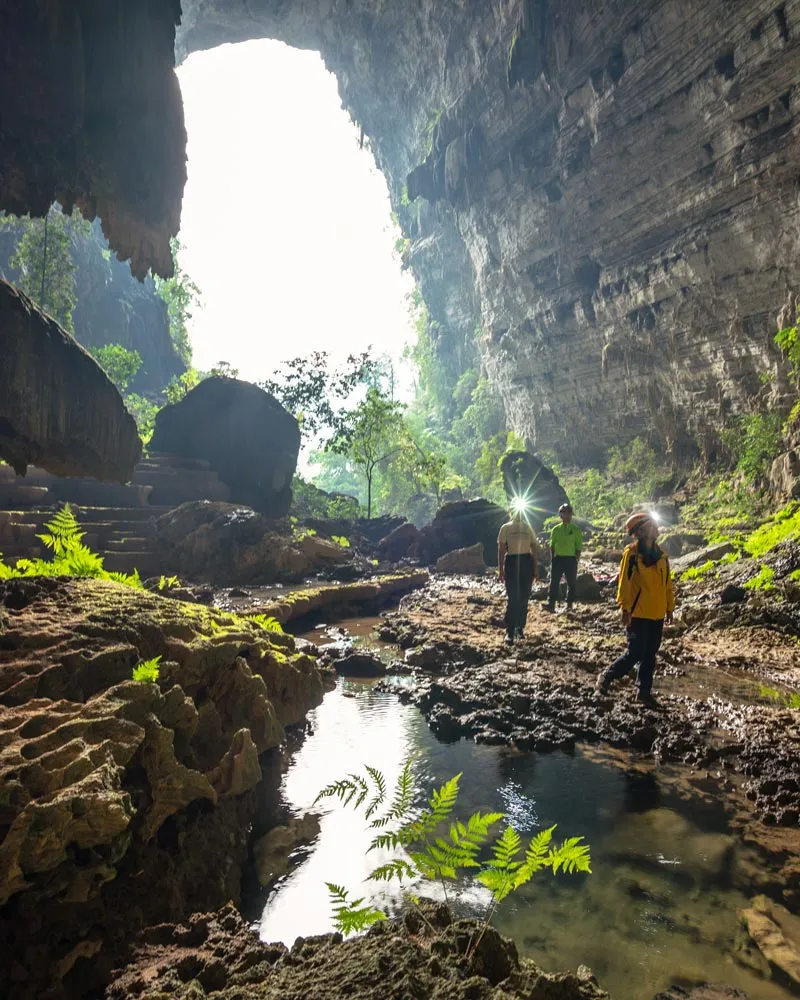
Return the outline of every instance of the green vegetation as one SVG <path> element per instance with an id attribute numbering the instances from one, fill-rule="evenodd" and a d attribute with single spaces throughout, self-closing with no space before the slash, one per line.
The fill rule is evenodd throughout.
<path id="1" fill-rule="evenodd" d="M 768 591 L 774 589 L 774 570 L 770 567 L 766 565 L 761 565 L 758 575 L 744 584 L 745 589 L 752 590 L 761 590 Z"/>
<path id="2" fill-rule="evenodd" d="M 791 371 L 794 378 L 800 378 L 800 333 L 798 333 L 798 326 L 797 325 L 781 329 L 776 335 L 774 339 L 776 344 L 780 348 L 790 365 Z"/>
<path id="3" fill-rule="evenodd" d="M 761 557 L 780 543 L 800 538 L 800 503 L 793 501 L 785 506 L 762 524 L 743 540 L 742 546 L 747 554 L 756 558 Z"/>
<path id="4" fill-rule="evenodd" d="M 340 536 L 334 535 L 330 537 L 332 541 L 341 547 L 346 548 L 352 547 L 350 541 L 346 536 Z"/>
<path id="5" fill-rule="evenodd" d="M 777 689 L 762 685 L 759 688 L 759 694 L 761 698 L 778 704 L 783 707 L 787 707 L 793 709 L 800 709 L 800 694 L 796 693 L 782 692 Z"/>
<path id="6" fill-rule="evenodd" d="M 761 484 L 766 478 L 771 464 L 779 450 L 783 426 L 783 420 L 780 414 L 772 412 L 757 412 L 736 418 L 722 434 L 722 443 L 729 455 L 735 472 L 746 482 L 756 485 Z"/>
<path id="7" fill-rule="evenodd" d="M 246 615 L 246 619 L 256 624 L 266 631 L 274 633 L 284 633 L 282 625 L 275 617 L 262 614 Z"/>
<path id="8" fill-rule="evenodd" d="M 201 297 L 199 287 L 180 267 L 178 256 L 181 249 L 181 243 L 173 237 L 170 241 L 174 272 L 171 278 L 163 279 L 158 276 L 154 277 L 156 292 L 166 304 L 170 336 L 179 356 L 187 366 L 191 366 L 192 352 L 188 332 L 188 323 L 196 309 L 201 306 Z"/>
<path id="9" fill-rule="evenodd" d="M 139 663 L 132 671 L 132 679 L 135 681 L 156 684 L 159 679 L 161 655 L 155 657 Z"/>
<path id="10" fill-rule="evenodd" d="M 174 589 L 180 587 L 180 581 L 178 577 L 173 575 L 168 577 L 161 575 L 158 584 L 158 589 L 161 593 L 166 590 Z"/>
<path id="11" fill-rule="evenodd" d="M 190 366 L 182 375 L 173 378 L 164 389 L 167 404 L 175 404 L 181 400 L 193 389 L 199 384 L 202 379 L 202 373 Z"/>
<path id="12" fill-rule="evenodd" d="M 681 575 L 681 579 L 685 581 L 689 581 L 702 578 L 715 570 L 717 565 L 716 561 L 710 560 L 700 566 L 687 568 Z"/>
<path id="13" fill-rule="evenodd" d="M 465 822 L 453 816 L 457 804 L 461 774 L 455 776 L 433 792 L 423 809 L 417 807 L 421 797 L 411 760 L 407 760 L 389 802 L 385 776 L 375 768 L 365 767 L 365 776 L 352 774 L 323 788 L 315 801 L 334 797 L 362 812 L 375 834 L 368 850 L 396 851 L 397 856 L 373 870 L 367 879 L 374 882 L 415 882 L 421 880 L 440 882 L 447 900 L 447 882 L 471 876 L 492 893 L 481 929 L 468 948 L 468 958 L 475 952 L 499 904 L 543 869 L 564 873 L 591 872 L 589 847 L 581 843 L 582 837 L 569 838 L 557 847 L 552 839 L 555 826 L 542 831 L 531 840 L 524 854 L 519 833 L 509 824 L 489 843 L 493 828 L 505 819 L 504 813 L 473 813 Z M 333 905 L 336 926 L 343 934 L 362 931 L 376 921 L 385 919 L 385 913 L 365 903 L 363 898 L 351 900 L 343 886 L 327 883 Z M 487 861 L 481 857 L 486 847 L 491 851 Z M 409 898 L 415 906 L 418 899 L 409 893 Z"/>
<path id="14" fill-rule="evenodd" d="M 144 589 L 138 573 L 129 574 L 105 571 L 102 558 L 81 542 L 86 532 L 80 531 L 80 526 L 68 502 L 45 526 L 46 532 L 37 536 L 52 553 L 52 559 L 19 559 L 13 567 L 6 565 L 0 558 L 0 579 L 10 579 L 45 576 L 50 577 L 67 576 L 110 580 L 139 589 Z"/>
<path id="15" fill-rule="evenodd" d="M 122 395 L 124 396 L 130 383 L 135 377 L 141 367 L 142 359 L 138 351 L 129 350 L 118 344 L 108 344 L 101 347 L 92 347 L 89 351 L 108 376 Z"/>
<path id="16" fill-rule="evenodd" d="M 68 332 L 74 332 L 73 313 L 76 304 L 75 283 L 75 265 L 69 249 L 73 241 L 89 235 L 90 226 L 76 209 L 71 216 L 65 215 L 58 204 L 53 203 L 44 218 L 5 216 L 0 217 L 0 228 L 11 230 L 16 237 L 16 247 L 9 261 L 14 282 L 33 302 L 50 315 Z"/>

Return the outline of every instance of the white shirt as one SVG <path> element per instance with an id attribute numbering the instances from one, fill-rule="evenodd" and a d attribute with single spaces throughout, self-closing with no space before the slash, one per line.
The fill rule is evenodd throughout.
<path id="1" fill-rule="evenodd" d="M 508 554 L 515 555 L 530 554 L 532 546 L 536 549 L 536 537 L 532 529 L 522 518 L 512 520 L 502 525 L 498 537 L 498 546 L 506 545 Z"/>

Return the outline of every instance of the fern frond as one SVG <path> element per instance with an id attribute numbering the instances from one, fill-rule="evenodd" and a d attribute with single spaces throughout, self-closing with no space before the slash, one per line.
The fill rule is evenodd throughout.
<path id="1" fill-rule="evenodd" d="M 365 930 L 375 922 L 386 920 L 386 915 L 370 905 L 362 906 L 364 899 L 349 900 L 346 890 L 342 887 L 332 883 L 326 883 L 328 890 L 334 914 L 334 926 L 344 935 Z"/>
<path id="2" fill-rule="evenodd" d="M 411 841 L 421 841 L 436 830 L 438 826 L 448 820 L 457 802 L 459 791 L 459 781 L 463 773 L 459 773 L 439 788 L 434 790 L 428 802 L 428 808 L 412 823 L 407 824 Z"/>
<path id="3" fill-rule="evenodd" d="M 531 840 L 526 855 L 525 862 L 526 866 L 530 866 L 533 873 L 548 864 L 547 859 L 551 844 L 553 833 L 557 825 L 553 825 L 552 827 L 542 830 Z"/>
<path id="4" fill-rule="evenodd" d="M 137 570 L 129 574 L 117 571 L 109 571 L 107 574 L 109 580 L 137 589 L 143 590 L 144 586 Z"/>
<path id="5" fill-rule="evenodd" d="M 355 809 L 363 802 L 369 790 L 367 785 L 363 778 L 354 774 L 349 774 L 344 778 L 332 783 L 321 790 L 315 799 L 313 805 L 325 798 L 336 797 L 340 799 L 347 806 L 356 796 Z"/>
<path id="6" fill-rule="evenodd" d="M 491 867 L 502 870 L 514 870 L 521 866 L 521 862 L 514 860 L 521 850 L 521 840 L 516 830 L 510 825 L 505 828 L 492 847 L 492 854 Z"/>
<path id="7" fill-rule="evenodd" d="M 393 861 L 378 867 L 368 876 L 368 880 L 377 881 L 390 881 L 395 877 L 402 883 L 404 877 L 412 881 L 416 878 L 418 873 L 409 863 L 402 859 L 395 859 Z"/>
<path id="8" fill-rule="evenodd" d="M 404 821 L 413 806 L 415 791 L 415 777 L 413 772 L 414 758 L 410 756 L 406 761 L 397 782 L 392 802 L 388 812 L 382 817 L 373 819 L 370 825 L 374 828 L 383 828 L 391 821 Z"/>
<path id="9" fill-rule="evenodd" d="M 579 871 L 591 873 L 591 862 L 589 846 L 581 843 L 584 837 L 580 836 L 566 839 L 562 845 L 551 852 L 548 858 L 548 862 L 552 868 L 554 874 L 558 873 L 559 869 L 563 869 L 564 873 L 573 874 Z"/>
<path id="10" fill-rule="evenodd" d="M 80 543 L 84 535 L 69 503 L 65 503 L 62 509 L 55 514 L 51 521 L 45 523 L 46 532 L 37 536 L 45 546 L 53 551 L 54 558 L 62 556 Z"/>
<path id="11" fill-rule="evenodd" d="M 365 770 L 373 782 L 376 788 L 375 794 L 368 804 L 365 816 L 368 820 L 385 801 L 386 793 L 386 783 L 384 775 L 376 768 L 365 765 Z"/>
<path id="12" fill-rule="evenodd" d="M 156 683 L 159 677 L 161 656 L 160 655 L 145 661 L 141 662 L 132 670 L 132 679 L 135 681 L 149 683 Z"/>

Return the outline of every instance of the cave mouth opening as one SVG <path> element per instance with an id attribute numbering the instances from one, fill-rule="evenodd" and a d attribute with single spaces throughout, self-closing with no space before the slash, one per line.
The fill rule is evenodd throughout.
<path id="1" fill-rule="evenodd" d="M 405 344 L 414 338 L 407 300 L 415 284 L 402 267 L 397 248 L 401 233 L 392 217 L 386 181 L 358 127 L 341 106 L 336 79 L 318 53 L 289 47 L 280 41 L 263 39 L 223 45 L 191 54 L 177 69 L 186 116 L 188 172 L 179 236 L 181 266 L 199 286 L 203 305 L 192 317 L 190 331 L 196 367 L 207 370 L 223 359 L 237 369 L 241 378 L 257 382 L 274 376 L 280 362 L 321 350 L 329 351 L 333 363 L 369 348 L 399 363 Z"/>

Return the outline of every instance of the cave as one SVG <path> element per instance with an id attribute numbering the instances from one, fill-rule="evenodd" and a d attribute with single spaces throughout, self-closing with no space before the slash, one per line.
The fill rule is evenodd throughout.
<path id="1" fill-rule="evenodd" d="M 7 0 L 0 23 L 3 41 L 0 208 L 42 213 L 53 199 L 100 217 L 110 243 L 137 275 L 170 272 L 169 237 L 177 233 L 185 174 L 185 132 L 174 64 L 190 52 L 232 41 L 267 37 L 319 51 L 338 79 L 343 102 L 370 142 L 410 247 L 408 258 L 448 354 L 477 336 L 483 364 L 504 403 L 508 423 L 530 446 L 578 463 L 592 461 L 609 446 L 644 432 L 678 461 L 696 455 L 720 429 L 720 413 L 747 412 L 759 374 L 778 367 L 773 403 L 782 405 L 788 386 L 772 339 L 778 313 L 791 306 L 797 281 L 796 170 L 798 152 L 793 110 L 800 68 L 797 56 L 800 15 L 794 4 L 712 2 L 701 7 L 683 0 L 549 5 L 545 0 L 515 0 L 487 8 L 476 0 L 424 0 L 412 4 L 321 0 L 301 6 L 268 0 L 242 5 L 215 0 L 123 3 L 61 2 L 45 6 Z"/>

